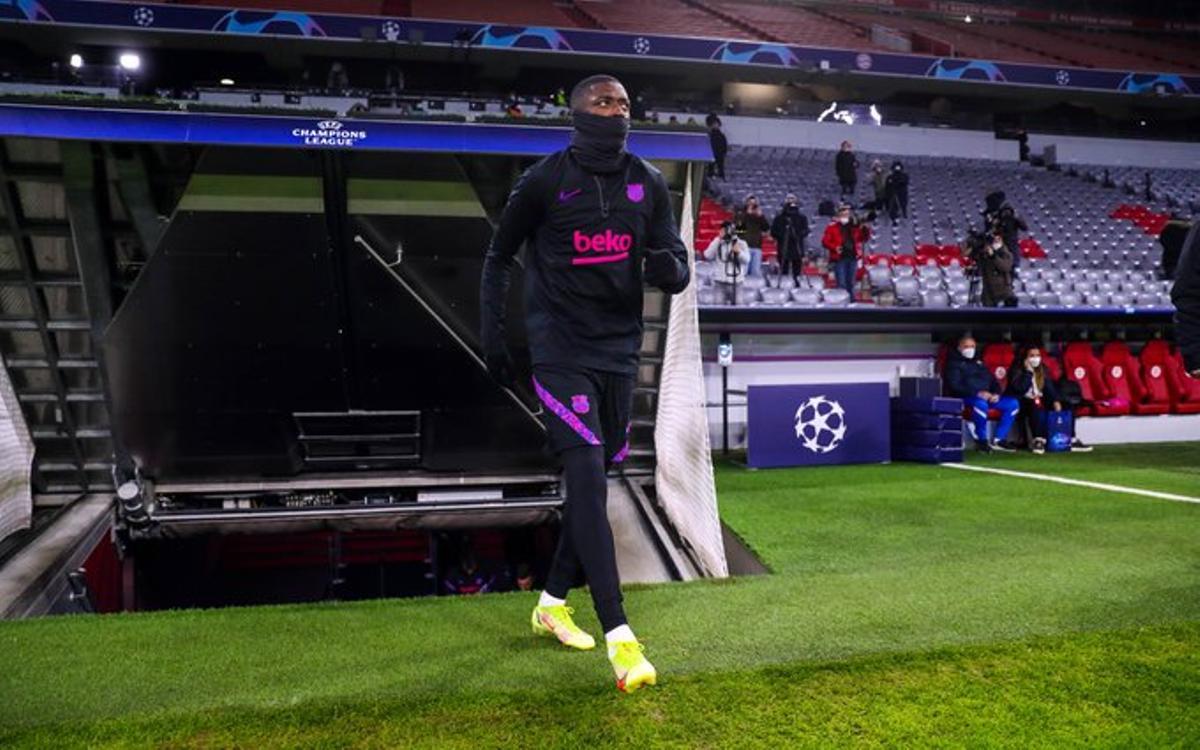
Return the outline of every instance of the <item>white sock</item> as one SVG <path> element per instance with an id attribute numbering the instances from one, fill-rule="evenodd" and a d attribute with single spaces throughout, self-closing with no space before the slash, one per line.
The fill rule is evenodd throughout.
<path id="1" fill-rule="evenodd" d="M 546 591 L 543 591 L 539 597 L 538 606 L 557 606 L 565 604 L 565 598 L 558 598 L 551 595 Z"/>
<path id="2" fill-rule="evenodd" d="M 605 633 L 606 643 L 611 644 L 621 641 L 633 641 L 637 639 L 627 623 Z"/>

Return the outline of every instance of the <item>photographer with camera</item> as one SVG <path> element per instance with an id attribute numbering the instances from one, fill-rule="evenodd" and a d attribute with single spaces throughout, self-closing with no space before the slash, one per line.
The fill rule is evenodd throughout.
<path id="1" fill-rule="evenodd" d="M 772 223 L 771 234 L 778 246 L 780 261 L 780 276 L 790 273 L 795 280 L 801 273 L 806 251 L 806 243 L 810 230 L 807 217 L 800 211 L 796 194 L 788 193 L 783 207 Z"/>
<path id="2" fill-rule="evenodd" d="M 749 195 L 742 210 L 738 212 L 735 218 L 738 233 L 750 248 L 750 260 L 748 265 L 747 274 L 753 276 L 760 276 L 763 256 L 762 245 L 763 234 L 770 231 L 770 222 L 762 210 L 756 195 Z"/>
<path id="3" fill-rule="evenodd" d="M 983 306 L 994 307 L 1002 304 L 1007 307 L 1016 307 L 1016 299 L 1012 290 L 1013 253 L 1006 245 L 1000 232 L 981 234 L 971 231 L 966 241 L 968 261 L 973 264 L 972 285 L 972 301 L 975 297 L 974 290 L 977 283 L 981 288 L 980 300 Z"/>
<path id="4" fill-rule="evenodd" d="M 1019 243 L 1021 231 L 1028 231 L 1028 226 L 1024 220 L 1016 214 L 1015 208 L 1009 204 L 1003 191 L 994 191 L 985 197 L 986 208 L 983 213 L 984 225 L 984 232 L 988 234 L 999 233 L 1012 255 L 1012 271 L 1018 270 L 1020 263 L 1020 248 Z"/>
<path id="5" fill-rule="evenodd" d="M 714 238 L 703 252 L 704 260 L 715 260 L 723 265 L 714 281 L 723 294 L 728 304 L 736 304 L 736 287 L 744 278 L 750 257 L 750 248 L 744 240 L 738 237 L 734 221 L 727 220 L 722 223 L 720 234 Z"/>
<path id="6" fill-rule="evenodd" d="M 908 219 L 909 191 L 909 175 L 904 169 L 903 165 L 899 160 L 892 162 L 891 171 L 885 182 L 885 197 L 886 209 L 893 226 L 897 223 L 898 216 Z"/>
<path id="7" fill-rule="evenodd" d="M 843 203 L 838 208 L 835 218 L 825 229 L 822 240 L 822 245 L 829 253 L 830 260 L 833 265 L 838 286 L 847 290 L 853 301 L 854 295 L 854 285 L 859 257 L 862 253 L 864 245 L 871 236 L 870 227 L 865 223 L 874 219 L 874 211 L 869 212 L 865 222 L 853 214 L 850 204 Z"/>

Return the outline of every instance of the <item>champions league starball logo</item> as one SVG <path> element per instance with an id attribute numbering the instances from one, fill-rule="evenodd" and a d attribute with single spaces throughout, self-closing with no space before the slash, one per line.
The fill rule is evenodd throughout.
<path id="1" fill-rule="evenodd" d="M 795 433 L 804 448 L 818 454 L 828 453 L 837 448 L 845 437 L 847 428 L 844 409 L 839 402 L 830 400 L 823 395 L 819 395 L 810 398 L 800 405 L 795 414 Z"/>
<path id="2" fill-rule="evenodd" d="M 359 141 L 368 137 L 365 131 L 345 129 L 344 124 L 336 120 L 325 120 L 317 123 L 315 128 L 295 128 L 291 131 L 293 136 L 299 139 L 303 145 L 324 146 L 354 146 Z"/>
<path id="3" fill-rule="evenodd" d="M 397 41 L 400 37 L 402 29 L 400 23 L 394 20 L 389 20 L 382 23 L 381 30 L 383 37 L 389 41 Z"/>

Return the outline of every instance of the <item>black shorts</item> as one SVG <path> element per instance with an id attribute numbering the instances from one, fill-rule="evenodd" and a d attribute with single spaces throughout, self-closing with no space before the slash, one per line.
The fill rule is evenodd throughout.
<path id="1" fill-rule="evenodd" d="M 586 445 L 602 446 L 608 463 L 622 462 L 629 451 L 628 438 L 635 376 L 627 374 L 612 373 L 583 368 L 553 365 L 536 365 L 533 370 L 533 386 L 543 406 L 542 421 L 546 425 L 551 449 L 557 454 L 566 449 Z"/>

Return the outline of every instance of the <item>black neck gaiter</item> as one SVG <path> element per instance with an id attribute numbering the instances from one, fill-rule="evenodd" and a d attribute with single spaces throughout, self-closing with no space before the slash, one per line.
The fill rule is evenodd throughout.
<path id="1" fill-rule="evenodd" d="M 617 171 L 623 167 L 624 163 L 626 141 L 629 129 L 629 119 L 621 116 L 603 116 L 579 111 L 571 113 L 574 129 L 571 139 L 571 151 L 579 164 L 589 171 L 604 173 Z"/>

